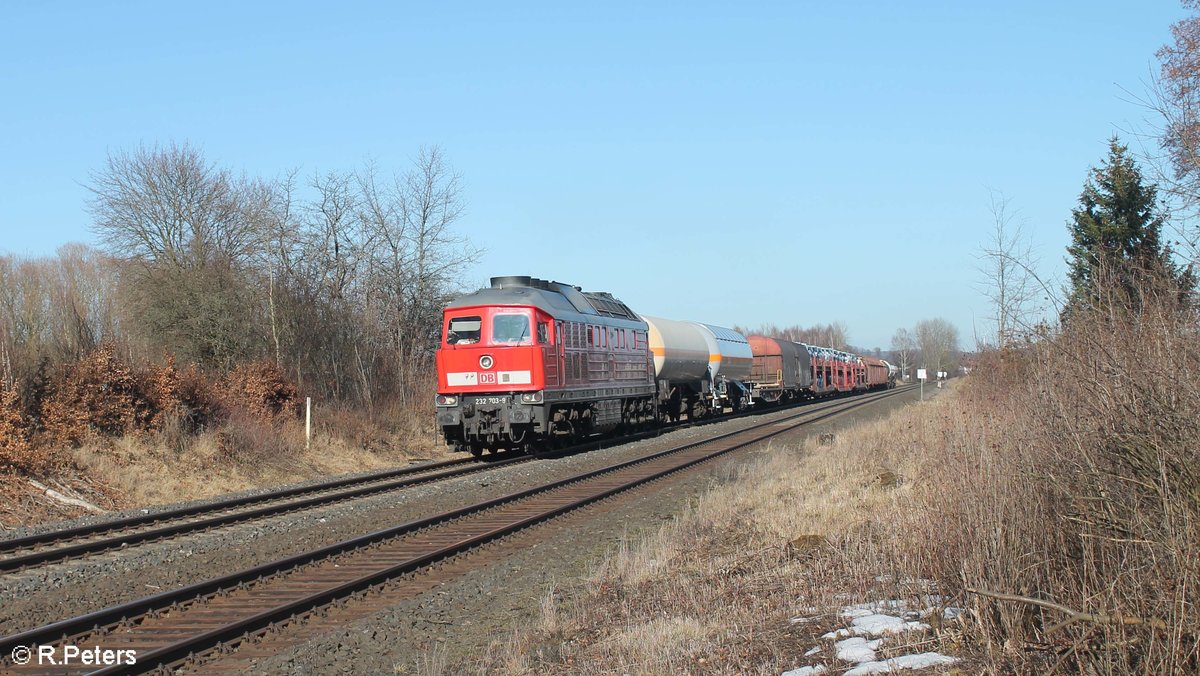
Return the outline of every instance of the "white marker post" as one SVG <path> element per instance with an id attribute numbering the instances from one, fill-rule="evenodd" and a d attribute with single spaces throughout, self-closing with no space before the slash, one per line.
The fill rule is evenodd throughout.
<path id="1" fill-rule="evenodd" d="M 306 451 L 310 449 L 311 441 L 311 397 L 306 397 L 306 426 L 305 430 L 306 436 Z"/>
<path id="2" fill-rule="evenodd" d="M 927 378 L 927 370 L 923 368 L 917 370 L 917 376 L 920 382 L 920 400 L 923 401 L 923 387 L 924 383 Z"/>

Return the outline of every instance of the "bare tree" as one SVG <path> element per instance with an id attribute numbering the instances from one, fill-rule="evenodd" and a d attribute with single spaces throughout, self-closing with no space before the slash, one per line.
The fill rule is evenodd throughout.
<path id="1" fill-rule="evenodd" d="M 319 172 L 302 182 L 294 170 L 273 181 L 238 177 L 210 162 L 189 145 L 172 145 L 111 154 L 105 167 L 91 176 L 91 205 L 96 230 L 108 250 L 122 262 L 120 284 L 126 342 L 146 352 L 168 351 L 210 367 L 227 368 L 242 360 L 270 356 L 305 388 L 329 397 L 371 404 L 377 396 L 402 399 L 429 382 L 428 367 L 439 333 L 441 307 L 456 290 L 461 274 L 479 255 L 453 228 L 464 210 L 461 176 L 452 171 L 438 147 L 421 148 L 410 168 L 381 181 L 374 165 L 357 172 Z M 84 338 L 96 333 L 89 317 L 80 312 L 75 333 Z M 21 328 L 44 333 L 45 312 L 35 313 Z M 69 310 L 84 307 L 75 294 L 54 305 Z M 0 293 L 1 307 L 11 294 Z"/>
<path id="2" fill-rule="evenodd" d="M 913 333 L 924 367 L 936 371 L 952 371 L 957 364 L 959 353 L 959 337 L 957 328 L 945 319 L 935 318 L 920 321 L 914 328 Z"/>
<path id="3" fill-rule="evenodd" d="M 363 195 L 363 214 L 374 245 L 371 262 L 371 291 L 381 299 L 376 306 L 389 327 L 391 348 L 396 352 L 400 381 L 407 381 L 409 369 L 426 369 L 435 348 L 440 326 L 440 312 L 464 269 L 478 258 L 479 252 L 451 228 L 464 211 L 461 176 L 447 165 L 440 150 L 436 146 L 421 149 L 408 172 L 394 177 L 390 185 L 381 186 L 371 166 L 359 177 Z"/>
<path id="4" fill-rule="evenodd" d="M 1154 182 L 1164 200 L 1163 206 L 1182 216 L 1168 220 L 1168 226 L 1177 237 L 1170 244 L 1173 250 L 1194 265 L 1200 262 L 1200 227 L 1195 217 L 1200 211 L 1200 15 L 1195 13 L 1200 7 L 1199 0 L 1183 0 L 1182 4 L 1194 13 L 1171 26 L 1173 40 L 1159 49 L 1156 54 L 1160 63 L 1159 72 L 1151 76 L 1143 94 L 1129 94 L 1134 102 L 1144 107 L 1150 114 L 1143 129 L 1135 131 L 1142 140 L 1142 152 L 1153 175 Z"/>
<path id="5" fill-rule="evenodd" d="M 1031 318 L 1035 316 L 1039 308 L 1035 305 L 1040 289 L 1032 269 L 1036 264 L 1031 241 L 1023 234 L 1023 223 L 1010 208 L 1010 200 L 1001 193 L 990 191 L 990 212 L 992 216 L 992 225 L 987 242 L 982 249 L 981 260 L 978 269 L 985 279 L 980 288 L 993 306 L 993 319 L 995 323 L 995 345 L 1001 348 L 1014 343 L 1031 329 Z"/>
<path id="6" fill-rule="evenodd" d="M 899 362 L 899 366 L 901 377 L 905 379 L 909 378 L 909 371 L 916 353 L 916 341 L 912 333 L 907 329 L 902 327 L 897 329 L 892 338 L 891 343 L 891 349 Z"/>
<path id="7" fill-rule="evenodd" d="M 92 175 L 90 208 L 95 218 L 95 229 L 110 252 L 125 261 L 130 274 L 130 300 L 140 311 L 138 326 L 143 328 L 151 345 L 209 365 L 228 366 L 237 360 L 256 356 L 263 346 L 258 334 L 261 299 L 251 286 L 246 272 L 261 249 L 264 205 L 269 204 L 272 186 L 262 182 L 237 179 L 205 160 L 199 151 L 187 145 L 172 144 L 164 148 L 143 146 L 131 153 L 110 153 L 105 169 Z"/>
<path id="8" fill-rule="evenodd" d="M 176 268 L 196 267 L 215 262 L 243 263 L 255 252 L 258 236 L 254 223 L 243 207 L 246 194 L 263 190 L 262 184 L 240 182 L 205 160 L 199 151 L 191 146 L 172 144 L 164 148 L 143 146 L 132 152 L 110 153 L 104 170 L 92 173 L 90 209 L 95 219 L 95 229 L 108 250 L 117 255 L 151 265 L 162 264 Z"/>
<path id="9" fill-rule="evenodd" d="M 9 256 L 0 257 L 0 360 L 7 372 L 4 376 L 10 386 L 14 380 L 28 380 L 44 360 L 58 361 L 78 359 L 102 342 L 116 338 L 121 321 L 117 300 L 119 277 L 115 261 L 96 250 L 81 244 L 67 244 L 60 248 L 56 257 L 25 259 Z"/>

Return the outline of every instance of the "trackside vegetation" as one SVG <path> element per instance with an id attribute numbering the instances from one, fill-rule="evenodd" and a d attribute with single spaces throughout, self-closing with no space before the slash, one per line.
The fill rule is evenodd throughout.
<path id="1" fill-rule="evenodd" d="M 1148 297 L 1141 311 L 1114 323 L 1099 315 L 1077 317 L 1068 329 L 1024 346 L 986 353 L 971 374 L 933 401 L 903 409 L 884 421 L 838 433 L 833 444 L 812 438 L 803 447 L 771 449 L 735 483 L 709 492 L 686 515 L 643 538 L 624 544 L 596 567 L 582 586 L 549 591 L 540 627 L 498 645 L 476 668 L 520 673 L 776 673 L 803 666 L 848 669 L 825 634 L 848 624 L 838 611 L 851 604 L 885 600 L 904 601 L 929 628 L 888 642 L 877 659 L 934 651 L 959 658 L 967 671 L 1034 673 L 1194 673 L 1200 665 L 1200 436 L 1200 325 L 1169 295 Z"/>

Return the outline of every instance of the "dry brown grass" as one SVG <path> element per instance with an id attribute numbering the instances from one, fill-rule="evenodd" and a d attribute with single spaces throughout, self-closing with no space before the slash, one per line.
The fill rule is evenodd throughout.
<path id="1" fill-rule="evenodd" d="M 196 436 L 188 436 L 181 448 L 169 431 L 151 435 L 129 436 L 113 439 L 95 439 L 69 451 L 72 463 L 97 480 L 112 488 L 125 505 L 152 505 L 213 496 L 228 492 L 305 480 L 323 476 L 389 468 L 416 459 L 442 455 L 442 447 L 432 447 L 426 442 L 393 447 L 364 447 L 347 438 L 327 433 L 318 426 L 310 448 L 305 448 L 303 422 L 293 420 L 268 423 L 240 419 Z M 313 415 L 321 421 L 321 408 Z"/>
<path id="2" fill-rule="evenodd" d="M 737 483 L 710 491 L 682 517 L 637 541 L 623 543 L 591 573 L 582 589 L 553 591 L 544 602 L 541 627 L 501 648 L 475 667 L 480 671 L 574 673 L 776 673 L 805 663 L 801 656 L 809 647 L 827 644 L 818 635 L 838 625 L 836 610 L 850 602 L 875 598 L 905 598 L 928 593 L 928 586 L 913 582 L 908 556 L 898 546 L 921 519 L 913 511 L 915 497 L 930 479 L 929 455 L 914 451 L 936 445 L 953 431 L 928 422 L 953 420 L 961 403 L 948 398 L 901 411 L 887 420 L 839 433 L 834 445 L 820 445 L 816 438 L 803 448 L 774 447 L 765 460 L 747 469 Z M 790 623 L 791 617 L 824 615 L 814 623 Z"/>

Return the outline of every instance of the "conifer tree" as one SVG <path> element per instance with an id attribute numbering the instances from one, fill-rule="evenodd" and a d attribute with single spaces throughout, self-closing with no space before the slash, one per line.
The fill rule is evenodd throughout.
<path id="1" fill-rule="evenodd" d="M 1140 170 L 1125 146 L 1115 136 L 1110 140 L 1108 157 L 1100 167 L 1093 168 L 1079 199 L 1079 207 L 1073 210 L 1069 228 L 1073 243 L 1068 247 L 1071 289 L 1064 319 L 1082 310 L 1099 308 L 1117 298 L 1137 311 L 1144 293 L 1168 289 L 1186 300 L 1196 283 L 1191 270 L 1184 272 L 1173 262 L 1170 248 L 1161 242 L 1161 232 L 1167 218 L 1158 200 L 1157 187 L 1144 181 Z"/>

